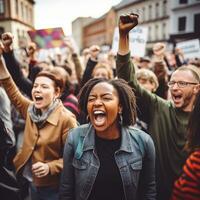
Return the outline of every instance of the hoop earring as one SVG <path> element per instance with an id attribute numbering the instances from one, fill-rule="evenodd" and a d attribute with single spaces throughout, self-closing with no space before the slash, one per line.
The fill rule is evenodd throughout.
<path id="1" fill-rule="evenodd" d="M 55 102 L 57 98 L 55 96 L 53 99 L 53 102 Z"/>
<path id="2" fill-rule="evenodd" d="M 88 114 L 86 117 L 87 122 L 90 122 L 90 119 Z"/>
<path id="3" fill-rule="evenodd" d="M 123 122 L 123 117 L 121 111 L 119 114 L 119 122 L 122 126 Z"/>

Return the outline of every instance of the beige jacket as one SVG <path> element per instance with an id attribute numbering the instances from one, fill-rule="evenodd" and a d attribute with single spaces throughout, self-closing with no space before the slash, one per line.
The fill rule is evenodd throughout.
<path id="1" fill-rule="evenodd" d="M 14 159 L 14 164 L 16 168 L 16 173 L 22 172 L 23 168 L 29 159 L 31 159 L 32 164 L 40 161 L 48 164 L 50 168 L 50 172 L 46 177 L 38 178 L 33 175 L 33 180 L 36 186 L 58 186 L 59 184 L 61 171 L 63 168 L 63 160 L 62 158 L 64 145 L 69 129 L 77 126 L 76 120 L 74 115 L 64 107 L 61 101 L 54 111 L 49 116 L 44 127 L 40 129 L 38 129 L 35 123 L 31 119 L 28 112 L 28 107 L 32 102 L 21 94 L 12 79 L 13 78 L 8 78 L 1 81 L 11 101 L 20 112 L 26 121 L 25 125 L 24 136 L 23 144 L 21 149 Z"/>

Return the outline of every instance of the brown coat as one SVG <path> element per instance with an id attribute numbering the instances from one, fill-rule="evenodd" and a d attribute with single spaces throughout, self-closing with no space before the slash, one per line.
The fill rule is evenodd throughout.
<path id="1" fill-rule="evenodd" d="M 21 172 L 23 168 L 29 159 L 31 159 L 32 164 L 40 161 L 48 164 L 50 168 L 50 172 L 46 177 L 38 178 L 33 175 L 33 180 L 36 186 L 59 186 L 60 176 L 61 171 L 63 168 L 63 161 L 62 157 L 64 145 L 68 131 L 72 128 L 77 126 L 76 120 L 74 115 L 63 106 L 62 102 L 59 102 L 59 104 L 56 108 L 50 115 L 47 119 L 44 128 L 38 129 L 35 123 L 31 119 L 28 112 L 28 107 L 32 102 L 21 94 L 11 78 L 6 78 L 2 82 L 11 101 L 20 112 L 25 119 L 26 120 L 24 134 L 24 138 L 22 147 L 14 159 L 14 164 L 16 168 L 17 173 Z"/>

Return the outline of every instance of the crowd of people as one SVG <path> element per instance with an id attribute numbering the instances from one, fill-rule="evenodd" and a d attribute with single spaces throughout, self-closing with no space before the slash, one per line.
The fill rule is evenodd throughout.
<path id="1" fill-rule="evenodd" d="M 68 51 L 64 54 L 58 53 L 41 61 L 37 56 L 38 49 L 35 43 L 30 43 L 24 51 L 22 58 L 17 55 L 12 46 L 14 38 L 12 33 L 3 33 L 1 37 L 0 50 L 0 98 L 1 102 L 0 113 L 1 144 L 0 149 L 0 192 L 8 200 L 23 200 L 27 199 L 36 200 L 132 200 L 195 200 L 200 199 L 200 131 L 199 119 L 200 115 L 200 62 L 199 58 L 187 60 L 181 50 L 176 48 L 173 52 L 168 52 L 164 43 L 156 43 L 153 47 L 151 57 L 132 57 L 129 47 L 129 33 L 138 23 L 138 15 L 132 13 L 119 16 L 119 48 L 116 56 L 113 52 L 102 53 L 100 47 L 95 44 L 85 49 L 79 54 L 71 41 L 66 39 L 65 44 Z"/>

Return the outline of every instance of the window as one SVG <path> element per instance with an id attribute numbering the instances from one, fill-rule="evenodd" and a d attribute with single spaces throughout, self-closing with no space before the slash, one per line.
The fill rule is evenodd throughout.
<path id="1" fill-rule="evenodd" d="M 186 17 L 180 17 L 178 20 L 178 31 L 185 31 L 186 27 Z"/>
<path id="2" fill-rule="evenodd" d="M 15 3 L 16 16 L 17 15 L 18 15 L 19 10 L 18 5 L 18 0 L 16 0 Z"/>
<path id="3" fill-rule="evenodd" d="M 163 16 L 166 16 L 167 14 L 167 1 L 165 1 L 167 0 L 163 1 Z"/>
<path id="4" fill-rule="evenodd" d="M 28 6 L 26 4 L 25 9 L 25 21 L 28 22 L 29 18 Z"/>
<path id="5" fill-rule="evenodd" d="M 152 5 L 149 5 L 149 20 L 153 19 L 152 18 Z"/>
<path id="6" fill-rule="evenodd" d="M 24 11 L 23 16 L 23 20 L 26 21 L 26 7 L 24 3 L 24 8 L 23 9 Z"/>
<path id="7" fill-rule="evenodd" d="M 21 2 L 21 17 L 23 20 L 24 16 L 24 9 L 23 2 Z"/>
<path id="8" fill-rule="evenodd" d="M 151 28 L 150 26 L 149 28 L 148 32 L 149 30 L 148 36 L 148 40 L 151 41 L 152 40 L 151 35 L 151 31 L 152 33 Z"/>
<path id="9" fill-rule="evenodd" d="M 187 4 L 188 2 L 188 0 L 179 0 L 179 4 Z"/>
<path id="10" fill-rule="evenodd" d="M 158 31 L 158 25 L 156 25 L 155 28 L 155 40 L 156 40 L 160 39 L 158 37 L 159 34 L 158 33 L 159 29 Z"/>
<path id="11" fill-rule="evenodd" d="M 17 33 L 18 43 L 20 39 L 20 31 L 21 30 L 17 29 Z"/>
<path id="12" fill-rule="evenodd" d="M 30 7 L 29 12 L 29 22 L 32 23 L 32 9 Z"/>
<path id="13" fill-rule="evenodd" d="M 145 7 L 143 7 L 142 10 L 143 14 L 142 12 L 143 17 L 143 21 L 145 21 Z"/>
<path id="14" fill-rule="evenodd" d="M 195 14 L 194 17 L 194 32 L 196 33 L 200 33 L 200 28 L 199 24 L 200 18 L 200 12 L 199 14 Z"/>
<path id="15" fill-rule="evenodd" d="M 0 14 L 3 14 L 4 12 L 4 0 L 0 0 Z"/>
<path id="16" fill-rule="evenodd" d="M 166 39 L 166 23 L 163 23 L 162 27 L 162 31 L 163 33 L 162 32 L 163 38 L 164 39 Z"/>
<path id="17" fill-rule="evenodd" d="M 155 9 L 156 14 L 156 18 L 160 17 L 159 16 L 159 3 L 156 3 L 156 11 Z"/>
<path id="18" fill-rule="evenodd" d="M 0 38 L 1 36 L 5 31 L 3 27 L 0 27 Z"/>

